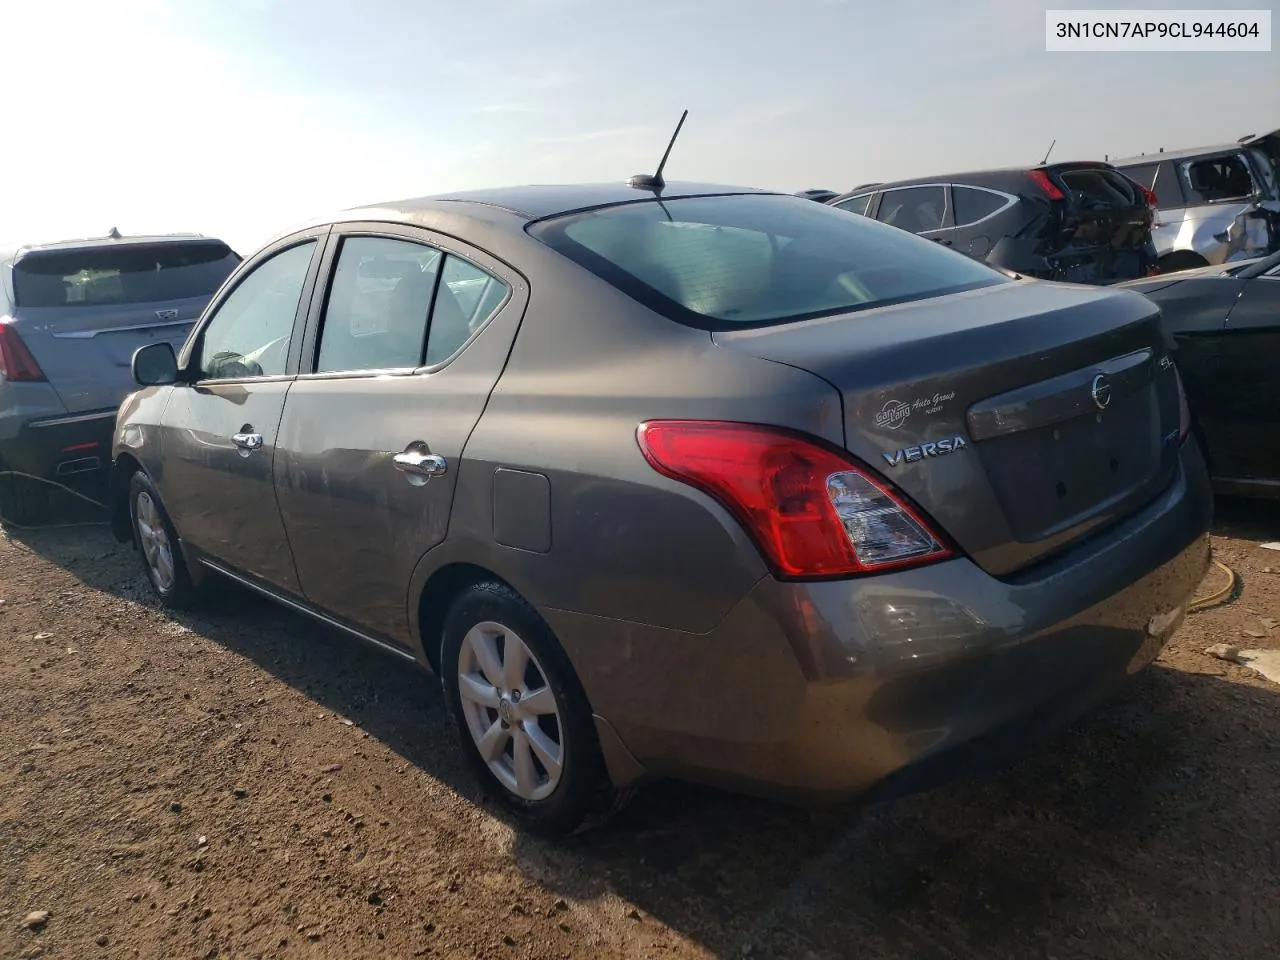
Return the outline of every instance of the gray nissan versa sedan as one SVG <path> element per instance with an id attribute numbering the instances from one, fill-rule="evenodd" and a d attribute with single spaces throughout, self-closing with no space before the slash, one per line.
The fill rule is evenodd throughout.
<path id="1" fill-rule="evenodd" d="M 159 597 L 175 606 L 193 601 L 212 575 L 227 577 L 438 674 L 467 755 L 481 778 L 527 827 L 557 834 L 577 828 L 648 776 L 676 776 L 794 799 L 834 799 L 876 788 L 914 789 L 938 772 L 968 768 L 1080 712 L 1157 657 L 1208 565 L 1209 486 L 1154 305 L 1134 293 L 1015 279 L 902 230 L 793 196 L 694 184 L 516 187 L 358 209 L 280 238 L 243 263 L 220 289 L 178 355 L 162 341 L 134 354 L 138 390 L 122 404 L 113 447 L 117 536 L 135 539 Z"/>

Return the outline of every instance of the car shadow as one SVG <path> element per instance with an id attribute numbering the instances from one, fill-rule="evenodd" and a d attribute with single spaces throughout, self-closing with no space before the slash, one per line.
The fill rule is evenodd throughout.
<path id="1" fill-rule="evenodd" d="M 1274 816 L 1280 789 L 1280 704 L 1276 689 L 1156 666 L 1139 676 L 1122 694 L 997 772 L 886 803 L 809 810 L 792 808 L 680 784 L 654 784 L 605 828 L 558 845 L 514 833 L 510 854 L 524 872 L 558 895 L 579 902 L 612 893 L 637 907 L 633 923 L 659 921 L 718 957 L 879 958 L 1171 957 L 1254 957 L 1280 934 L 1280 836 Z M 233 590 L 222 607 L 178 617 L 183 625 L 245 658 L 381 742 L 473 803 L 486 803 L 451 740 L 437 686 L 428 674 L 391 668 L 389 658 L 244 591 Z M 154 605 L 131 550 L 93 528 L 10 535 L 93 587 L 148 606 Z"/>
<path id="2" fill-rule="evenodd" d="M 1215 534 L 1253 540 L 1273 540 L 1280 537 L 1280 499 L 1269 500 L 1219 497 L 1215 502 Z"/>

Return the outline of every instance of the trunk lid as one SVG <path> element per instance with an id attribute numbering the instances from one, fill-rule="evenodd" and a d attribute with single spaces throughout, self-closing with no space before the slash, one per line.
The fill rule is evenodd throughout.
<path id="1" fill-rule="evenodd" d="M 1050 238 L 1049 259 L 1058 268 L 1062 279 L 1075 282 L 1100 283 L 1142 277 L 1155 260 L 1151 236 L 1154 214 L 1141 189 L 1111 165 L 1081 162 L 1052 165 L 1044 168 L 1050 180 L 1064 195 L 1057 230 Z"/>
<path id="2" fill-rule="evenodd" d="M 831 383 L 843 396 L 846 448 L 908 495 L 963 550 L 992 575 L 1007 576 L 1134 512 L 1164 489 L 1176 474 L 1179 418 L 1176 381 L 1160 330 L 1158 309 L 1133 293 L 1037 282 L 1015 282 L 930 300 L 777 327 L 714 333 L 721 346 L 811 371 Z"/>
<path id="3" fill-rule="evenodd" d="M 166 339 L 179 349 L 214 292 L 240 259 L 222 242 L 200 239 L 138 243 L 124 241 L 71 247 L 63 246 L 31 250 L 15 260 L 12 271 L 13 325 L 70 413 L 115 408 L 135 386 L 130 370 L 133 352 L 142 345 Z"/>

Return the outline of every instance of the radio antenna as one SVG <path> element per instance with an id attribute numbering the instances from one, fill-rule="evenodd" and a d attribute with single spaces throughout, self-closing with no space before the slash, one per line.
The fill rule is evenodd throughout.
<path id="1" fill-rule="evenodd" d="M 1043 165 L 1047 163 L 1049 155 L 1056 144 L 1056 138 L 1051 142 L 1050 146 L 1040 164 Z"/>
<path id="2" fill-rule="evenodd" d="M 675 142 L 688 115 L 688 110 L 685 108 L 658 166 L 654 174 L 639 174 L 632 176 L 629 180 L 629 185 L 636 188 L 649 189 L 659 191 L 666 185 L 663 176 L 663 171 Z"/>

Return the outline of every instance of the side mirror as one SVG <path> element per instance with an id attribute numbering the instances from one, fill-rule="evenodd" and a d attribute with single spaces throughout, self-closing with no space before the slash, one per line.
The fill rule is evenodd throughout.
<path id="1" fill-rule="evenodd" d="M 174 384 L 178 378 L 178 371 L 176 355 L 171 344 L 167 342 L 157 342 L 140 347 L 134 352 L 131 365 L 134 380 L 142 387 Z"/>

